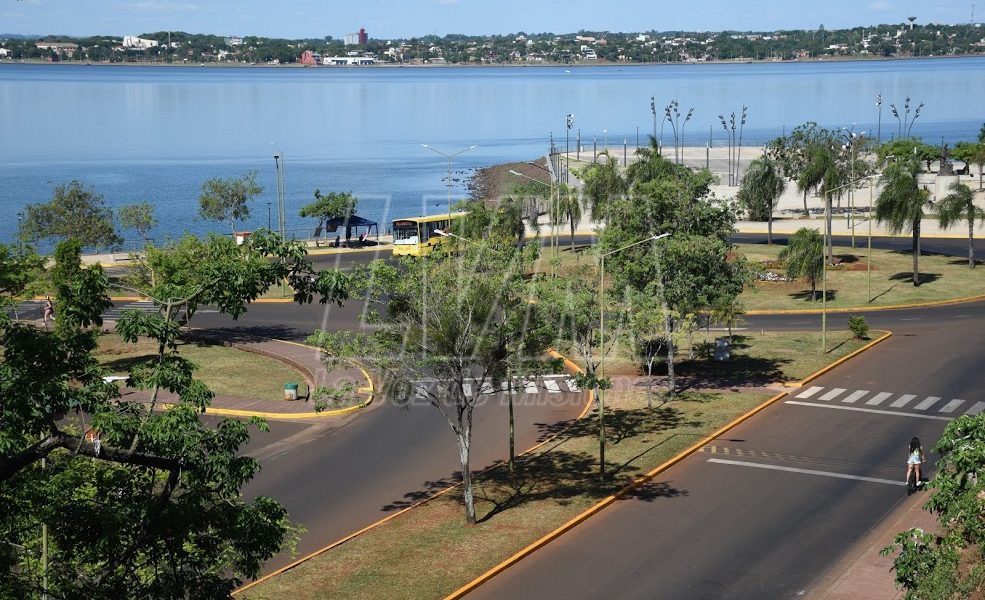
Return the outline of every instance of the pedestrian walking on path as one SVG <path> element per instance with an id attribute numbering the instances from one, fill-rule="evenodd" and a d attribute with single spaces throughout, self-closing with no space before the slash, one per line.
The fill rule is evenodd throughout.
<path id="1" fill-rule="evenodd" d="M 47 330 L 48 319 L 50 318 L 54 324 L 54 309 L 50 297 L 46 297 L 46 298 L 43 310 L 43 322 Z"/>

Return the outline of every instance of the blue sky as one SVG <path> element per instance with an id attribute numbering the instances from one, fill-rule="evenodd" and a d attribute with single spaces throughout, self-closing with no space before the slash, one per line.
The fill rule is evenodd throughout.
<path id="1" fill-rule="evenodd" d="M 917 16 L 920 23 L 957 23 L 971 20 L 971 0 L 935 0 L 931 2 L 912 0 L 692 0 L 680 4 L 661 0 L 219 0 L 0 0 L 0 33 L 89 35 L 96 34 L 125 35 L 151 31 L 172 30 L 229 35 L 256 35 L 287 38 L 340 36 L 364 26 L 373 38 L 404 37 L 451 33 L 572 32 L 580 29 L 634 32 L 650 30 L 754 30 L 831 28 L 901 22 L 908 16 Z M 985 21 L 985 0 L 978 0 L 977 21 Z"/>

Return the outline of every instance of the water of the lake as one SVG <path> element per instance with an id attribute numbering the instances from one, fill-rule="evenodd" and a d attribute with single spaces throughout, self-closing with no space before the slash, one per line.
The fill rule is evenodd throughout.
<path id="1" fill-rule="evenodd" d="M 880 134 L 886 139 L 900 130 L 888 104 L 902 105 L 906 96 L 927 103 L 911 132 L 935 143 L 975 138 L 985 116 L 980 99 L 985 97 L 985 57 L 931 60 L 556 68 L 267 68 L 133 67 L 0 64 L 0 212 L 0 242 L 15 239 L 17 214 L 25 204 L 49 200 L 54 185 L 76 179 L 94 187 L 113 206 L 146 199 L 157 205 L 158 239 L 183 232 L 228 231 L 223 224 L 207 223 L 196 217 L 200 183 L 213 176 L 232 177 L 254 169 L 265 189 L 244 229 L 266 226 L 269 202 L 273 202 L 276 223 L 274 140 L 284 154 L 288 228 L 310 227 L 296 213 L 315 191 L 354 191 L 360 198 L 360 214 L 386 222 L 402 215 L 440 212 L 445 204 L 446 159 L 420 146 L 427 143 L 449 154 L 476 143 L 479 147 L 455 159 L 453 179 L 459 197 L 470 169 L 502 162 L 533 159 L 546 153 L 551 132 L 563 147 L 566 113 L 576 115 L 571 144 L 580 129 L 583 145 L 635 143 L 653 130 L 649 96 L 656 95 L 659 120 L 666 102 L 677 97 L 683 113 L 693 105 L 695 114 L 684 132 L 688 145 L 705 145 L 711 130 L 716 146 L 726 140 L 717 115 L 749 106 L 744 140 L 752 146 L 810 119 L 832 128 L 852 127 L 875 134 L 878 127 L 877 93 L 884 96 Z M 670 126 L 664 126 L 664 140 L 670 139 Z"/>

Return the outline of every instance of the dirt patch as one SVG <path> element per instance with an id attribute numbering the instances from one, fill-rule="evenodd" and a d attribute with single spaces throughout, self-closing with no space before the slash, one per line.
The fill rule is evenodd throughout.
<path id="1" fill-rule="evenodd" d="M 545 184 L 549 183 L 550 177 L 545 169 L 547 164 L 544 158 L 529 162 L 518 162 L 501 164 L 479 169 L 470 178 L 467 185 L 472 199 L 495 200 L 512 192 L 517 185 L 524 183 L 523 179 L 511 174 L 511 170 L 515 171 Z"/>

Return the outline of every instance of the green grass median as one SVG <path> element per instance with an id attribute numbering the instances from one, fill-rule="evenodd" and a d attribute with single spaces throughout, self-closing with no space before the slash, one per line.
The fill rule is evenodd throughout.
<path id="1" fill-rule="evenodd" d="M 614 492 L 768 399 L 772 393 L 731 391 L 724 384 L 719 391 L 685 391 L 671 401 L 647 409 L 645 388 L 619 385 L 608 393 L 606 464 L 610 479 L 601 484 L 598 477 L 598 414 L 580 420 L 540 426 L 544 438 L 556 433 L 557 437 L 518 462 L 515 472 L 502 465 L 477 476 L 475 486 L 478 525 L 466 525 L 458 489 L 406 512 L 345 543 L 304 562 L 241 593 L 236 597 L 254 600 L 285 598 L 300 600 L 311 598 L 439 598 L 451 593 Z M 860 341 L 840 344 L 825 355 L 816 350 L 817 359 L 803 359 L 804 349 L 818 341 L 809 334 L 779 333 L 760 340 L 738 342 L 735 347 L 735 360 L 755 359 L 742 369 L 772 360 L 778 381 L 797 379 L 807 374 L 806 370 L 826 365 L 860 347 Z M 631 502 L 640 499 L 685 503 L 687 491 L 658 476 L 617 502 Z M 393 512 L 410 504 L 412 500 L 456 482 L 447 480 L 410 490 L 404 498 L 379 498 L 380 506 L 388 505 Z M 706 363 L 707 372 L 724 368 L 721 363 Z M 830 339 L 847 338 L 849 334 L 840 331 Z M 725 384 L 738 373 L 729 373 L 720 383 Z M 501 435 L 506 446 L 505 424 Z"/>
<path id="2" fill-rule="evenodd" d="M 304 383 L 304 378 L 298 371 L 277 360 L 261 355 L 230 347 L 185 343 L 180 346 L 180 355 L 199 366 L 196 377 L 204 382 L 217 396 L 244 399 L 259 399 L 282 400 L 284 383 Z M 115 374 L 124 374 L 132 364 L 151 358 L 156 352 L 156 343 L 143 339 L 134 344 L 125 343 L 117 334 L 105 334 L 100 337 L 97 357 L 101 363 Z"/>

